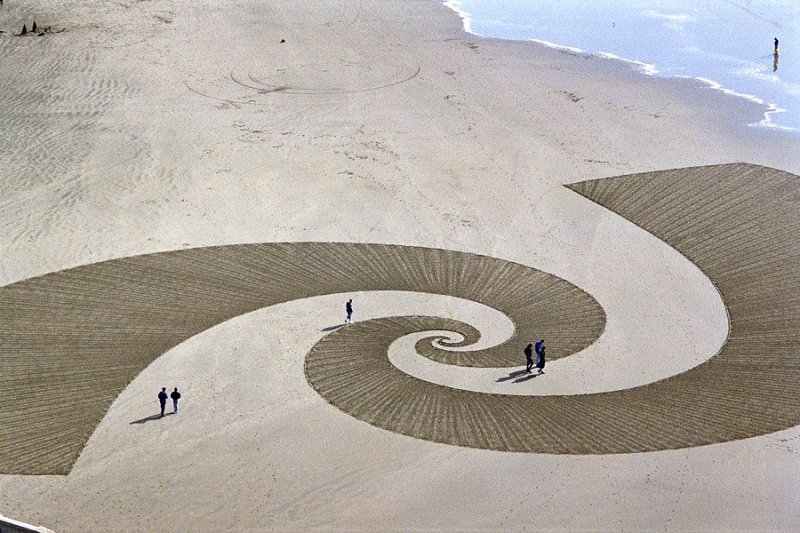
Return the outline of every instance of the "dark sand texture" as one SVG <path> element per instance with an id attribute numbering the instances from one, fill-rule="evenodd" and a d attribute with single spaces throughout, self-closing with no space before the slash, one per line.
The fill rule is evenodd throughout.
<path id="1" fill-rule="evenodd" d="M 529 267 L 485 256 L 426 248 L 371 244 L 290 243 L 219 246 L 139 256 L 89 265 L 16 283 L 0 289 L 1 338 L 0 423 L 5 428 L 0 439 L 0 473 L 41 474 L 68 474 L 85 443 L 120 391 L 154 359 L 184 340 L 226 320 L 273 304 L 317 295 L 356 291 L 397 290 L 445 294 L 484 303 L 506 314 L 517 324 L 516 337 L 526 339 L 542 333 L 554 342 L 553 358 L 563 357 L 590 345 L 603 331 L 606 316 L 593 298 L 570 283 Z M 520 363 L 520 341 L 510 340 L 497 348 L 462 355 L 456 363 L 500 367 Z M 433 358 L 446 359 L 449 354 L 437 357 L 437 349 L 427 351 Z M 351 355 L 357 358 L 363 351 L 358 348 Z"/>
<path id="2" fill-rule="evenodd" d="M 445 329 L 464 333 L 466 345 L 478 339 L 474 328 L 452 320 L 430 317 L 393 317 L 357 323 L 329 334 L 312 349 L 306 360 L 306 376 L 317 391 L 338 408 L 379 427 L 433 441 L 495 450 L 571 454 L 626 453 L 696 446 L 745 438 L 791 427 L 800 423 L 800 357 L 800 303 L 795 289 L 800 285 L 800 247 L 795 237 L 800 227 L 800 180 L 794 175 L 763 167 L 735 164 L 645 173 L 573 184 L 568 187 L 652 232 L 695 262 L 719 288 L 730 314 L 730 338 L 718 354 L 690 371 L 641 387 L 608 393 L 565 396 L 527 397 L 467 392 L 429 383 L 400 372 L 386 359 L 388 344 L 408 332 Z M 140 256 L 94 264 L 17 283 L 1 289 L 3 375 L 0 420 L 7 429 L 0 444 L 0 473 L 68 473 L 93 429 L 121 389 L 151 361 L 180 341 L 228 319 L 271 304 L 315 295 L 364 290 L 402 290 L 446 294 L 485 303 L 508 315 L 517 326 L 516 336 L 497 348 L 456 355 L 431 346 L 429 340 L 417 344 L 425 356 L 459 365 L 503 367 L 520 363 L 519 347 L 536 334 L 551 338 L 552 358 L 564 357 L 591 344 L 602 332 L 606 317 L 591 296 L 561 279 L 524 266 L 484 256 L 424 248 L 366 244 L 292 243 L 223 246 Z"/>
<path id="3" fill-rule="evenodd" d="M 523 397 L 460 391 L 416 379 L 391 366 L 385 355 L 389 344 L 400 335 L 417 330 L 459 328 L 435 318 L 397 318 L 358 324 L 330 335 L 315 346 L 307 360 L 306 373 L 318 391 L 340 409 L 377 426 L 431 441 L 506 451 L 578 454 L 628 453 L 688 447 L 740 439 L 788 428 L 800 423 L 800 304 L 796 290 L 800 283 L 800 245 L 795 237 L 800 229 L 800 181 L 795 175 L 752 165 L 736 164 L 655 172 L 573 184 L 572 189 L 617 212 L 671 244 L 705 271 L 719 288 L 729 310 L 731 328 L 728 341 L 715 357 L 691 370 L 649 385 L 610 393 L 565 396 Z"/>

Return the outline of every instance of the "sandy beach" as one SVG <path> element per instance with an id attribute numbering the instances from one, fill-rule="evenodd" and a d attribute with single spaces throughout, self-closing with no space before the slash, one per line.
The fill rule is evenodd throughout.
<path id="1" fill-rule="evenodd" d="M 356 337 L 378 337 L 370 327 L 386 317 L 431 316 L 422 333 L 381 347 L 394 369 L 466 396 L 488 393 L 522 402 L 625 394 L 685 378 L 731 350 L 749 302 L 756 303 L 787 329 L 797 324 L 798 245 L 765 217 L 752 221 L 750 238 L 784 249 L 774 260 L 788 266 L 769 280 L 785 300 L 761 302 L 751 293 L 734 295 L 738 283 L 719 264 L 741 241 L 704 256 L 695 227 L 725 216 L 724 202 L 715 212 L 715 170 L 663 174 L 659 171 L 740 163 L 769 168 L 732 167 L 745 201 L 797 219 L 794 175 L 800 175 L 800 136 L 745 125 L 759 121 L 764 108 L 693 81 L 648 78 L 623 63 L 526 43 L 479 38 L 464 32 L 458 15 L 436 1 L 205 2 L 146 1 L 90 2 L 32 0 L 0 5 L 0 275 L 3 333 L 8 338 L 26 323 L 9 295 L 37 290 L 55 307 L 61 293 L 47 288 L 55 273 L 66 287 L 73 274 L 100 287 L 75 297 L 84 304 L 106 299 L 140 324 L 112 343 L 107 382 L 88 382 L 59 398 L 59 383 L 79 379 L 66 372 L 37 383 L 4 344 L 0 418 L 5 422 L 0 439 L 0 514 L 57 531 L 558 530 L 800 530 L 800 402 L 795 389 L 768 400 L 781 420 L 754 419 L 714 429 L 698 440 L 674 427 L 647 428 L 640 442 L 605 441 L 580 432 L 563 447 L 514 432 L 501 444 L 469 434 L 428 434 L 411 420 L 368 420 L 318 364 L 343 342 L 345 356 L 366 351 Z M 553 330 L 547 374 L 531 380 L 508 379 L 518 363 L 457 365 L 416 354 L 415 341 L 458 320 L 480 331 L 479 349 L 510 340 L 522 366 L 525 336 Z M 580 182 L 641 173 L 631 181 L 649 195 L 648 180 L 672 180 L 693 193 L 650 208 L 646 198 L 630 206 Z M 62 421 L 82 424 L 62 454 L 56 442 L 51 463 L 16 455 L 17 443 L 37 440 L 54 397 L 67 400 Z M 416 270 L 401 283 L 386 272 L 417 254 L 431 254 L 470 282 L 462 291 L 439 288 L 447 283 Z M 178 335 L 154 333 L 173 300 L 198 308 Z M 290 243 L 276 248 L 298 263 L 281 273 L 282 260 L 263 267 L 271 277 L 249 264 L 261 243 Z M 505 275 L 519 287 L 549 288 L 533 312 L 492 281 Z M 183 393 L 181 414 L 158 417 L 157 391 L 178 386 Z M 194 295 L 205 279 L 178 276 L 189 262 L 198 271 L 233 279 Z M 149 286 L 115 276 L 150 266 L 166 275 Z M 341 328 L 348 298 L 355 300 L 355 325 Z M 88 323 L 106 313 L 88 305 L 75 324 Z M 783 190 L 760 185 L 763 176 L 786 182 Z M 780 338 L 796 360 L 798 337 Z M 15 36 L 35 19 L 41 34 Z M 266 306 L 247 292 L 250 285 L 264 291 Z M 662 225 L 671 217 L 687 222 L 681 230 Z M 762 366 L 775 370 L 787 361 L 776 357 Z M 790 358 L 787 384 L 799 383 Z M 185 289 L 180 300 L 169 292 L 176 284 Z M 523 321 L 553 311 L 552 320 Z M 721 234 L 744 235 L 736 224 Z M 319 249 L 291 243 L 329 243 Z M 770 252 L 748 247 L 753 258 Z"/>

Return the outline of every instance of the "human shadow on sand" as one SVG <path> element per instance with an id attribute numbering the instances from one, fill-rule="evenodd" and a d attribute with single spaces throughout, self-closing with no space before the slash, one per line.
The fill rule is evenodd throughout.
<path id="1" fill-rule="evenodd" d="M 169 413 L 165 413 L 165 415 L 156 414 L 131 422 L 130 425 L 137 424 L 141 424 L 152 421 L 161 419 L 167 416 L 175 414 L 171 412 Z"/>
<path id="2" fill-rule="evenodd" d="M 324 328 L 320 331 L 324 332 L 328 332 L 336 330 L 345 326 L 347 324 L 338 324 L 336 325 Z"/>
<path id="3" fill-rule="evenodd" d="M 522 370 L 518 370 L 510 372 L 507 376 L 503 376 L 498 378 L 495 382 L 503 382 L 511 380 L 525 374 L 526 372 L 524 369 Z"/>
<path id="4" fill-rule="evenodd" d="M 510 372 L 507 376 L 500 377 L 495 381 L 499 383 L 513 380 L 513 383 L 519 383 L 527 381 L 542 374 L 536 374 L 525 372 L 527 371 L 523 369 Z"/>

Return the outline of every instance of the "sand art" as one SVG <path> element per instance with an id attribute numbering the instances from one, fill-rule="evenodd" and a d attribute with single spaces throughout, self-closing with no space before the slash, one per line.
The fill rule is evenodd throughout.
<path id="1" fill-rule="evenodd" d="M 570 188 L 626 217 L 670 243 L 702 268 L 721 291 L 731 318 L 729 341 L 707 364 L 649 385 L 616 392 L 570 396 L 524 397 L 462 391 L 425 382 L 395 369 L 386 357 L 389 343 L 404 335 L 424 330 L 448 330 L 464 335 L 460 347 L 476 342 L 479 332 L 458 322 L 434 317 L 394 317 L 358 323 L 325 336 L 306 359 L 306 376 L 313 387 L 337 408 L 374 425 L 426 440 L 505 451 L 578 454 L 626 453 L 695 446 L 751 437 L 800 424 L 800 404 L 792 393 L 800 380 L 800 367 L 793 356 L 800 344 L 800 310 L 785 287 L 800 283 L 797 248 L 787 238 L 799 229 L 796 215 L 800 191 L 796 176 L 766 168 L 740 164 L 666 171 L 572 184 Z M 544 335 L 556 348 L 550 358 L 567 357 L 592 343 L 602 333 L 606 316 L 591 296 L 561 279 L 524 266 L 482 256 L 431 249 L 372 244 L 290 243 L 215 247 L 133 257 L 82 267 L 13 284 L 2 289 L 3 331 L 3 367 L 17 369 L 2 375 L 2 422 L 16 431 L 5 433 L 0 448 L 0 469 L 4 473 L 68 473 L 88 436 L 119 391 L 151 361 L 179 342 L 234 316 L 283 301 L 321 294 L 370 290 L 406 290 L 458 296 L 492 306 L 509 316 L 518 328 L 514 337 L 502 345 L 475 352 L 449 352 L 439 336 L 416 344 L 424 356 L 463 366 L 509 366 L 519 362 L 519 340 Z M 28 387 L 49 392 L 37 402 L 15 407 L 12 400 Z M 100 383 L 105 398 L 86 401 L 83 391 Z"/>
<path id="2" fill-rule="evenodd" d="M 0 10 L 0 301 L 0 514 L 60 531 L 253 531 L 798 530 L 797 466 L 800 449 L 797 384 L 798 182 L 800 159 L 797 138 L 775 129 L 749 127 L 769 109 L 694 82 L 646 77 L 625 63 L 529 43 L 487 39 L 465 33 L 460 18 L 440 1 L 379 0 L 294 2 L 227 1 L 6 1 Z M 543 336 L 549 348 L 545 375 L 524 374 L 523 346 Z M 160 417 L 156 394 L 163 386 L 183 392 L 181 414 Z M 32 21 L 66 31 L 13 36 Z M 791 39 L 781 35 L 781 70 L 792 64 Z M 348 298 L 355 302 L 355 323 L 342 328 Z M 754 47 L 772 44 L 773 30 Z"/>
<path id="3" fill-rule="evenodd" d="M 444 294 L 479 301 L 499 309 L 518 324 L 517 335 L 527 339 L 536 332 L 554 340 L 553 360 L 581 350 L 601 334 L 605 322 L 602 309 L 589 295 L 563 280 L 530 268 L 488 257 L 432 249 L 369 244 L 277 243 L 195 249 L 121 259 L 60 272 L 10 285 L 1 290 L 0 310 L 11 319 L 2 321 L 3 366 L 20 370 L 2 374 L 2 421 L 16 431 L 6 433 L 0 447 L 0 471 L 7 473 L 68 473 L 86 440 L 117 394 L 149 363 L 176 344 L 225 320 L 260 308 L 290 300 L 340 292 L 374 290 L 402 290 Z M 506 366 L 517 363 L 519 349 L 511 341 L 495 349 L 476 353 L 472 364 Z M 37 402 L 15 405 L 12 399 L 28 388 L 48 391 Z M 85 394 L 90 388 L 99 391 L 100 396 Z M 356 348 L 352 355 L 358 356 L 364 349 Z"/>

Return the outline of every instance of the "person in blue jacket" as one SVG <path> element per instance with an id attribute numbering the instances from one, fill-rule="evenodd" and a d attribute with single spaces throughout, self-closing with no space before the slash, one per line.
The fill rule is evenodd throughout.
<path id="1" fill-rule="evenodd" d="M 545 356 L 545 346 L 543 340 L 540 340 L 537 344 L 538 348 L 537 353 L 536 366 L 538 369 L 538 373 L 540 374 L 544 373 L 544 369 L 546 361 Z"/>
<path id="2" fill-rule="evenodd" d="M 166 401 L 168 397 L 166 390 L 166 387 L 162 387 L 161 391 L 159 392 L 158 397 L 160 404 L 160 414 L 162 418 L 165 414 L 165 411 Z"/>

